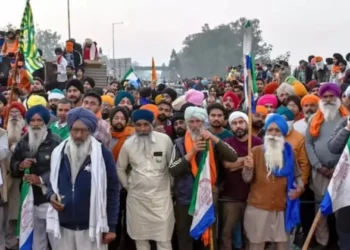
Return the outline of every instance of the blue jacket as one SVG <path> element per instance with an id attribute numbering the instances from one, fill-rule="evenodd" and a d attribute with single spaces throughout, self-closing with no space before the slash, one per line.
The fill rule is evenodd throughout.
<path id="1" fill-rule="evenodd" d="M 63 153 L 63 149 L 59 173 L 58 184 L 59 195 L 62 197 L 62 202 L 64 205 L 64 210 L 59 213 L 59 220 L 62 227 L 72 230 L 85 230 L 89 229 L 89 212 L 90 204 L 91 182 L 91 172 L 84 169 L 92 162 L 89 156 L 84 162 L 76 177 L 74 186 L 71 181 L 71 169 L 69 160 L 67 155 Z M 106 167 L 107 183 L 107 217 L 109 229 L 110 232 L 115 232 L 118 220 L 119 204 L 119 183 L 113 158 L 112 153 L 102 145 L 102 152 Z M 53 192 L 50 186 L 46 197 L 50 198 Z"/>

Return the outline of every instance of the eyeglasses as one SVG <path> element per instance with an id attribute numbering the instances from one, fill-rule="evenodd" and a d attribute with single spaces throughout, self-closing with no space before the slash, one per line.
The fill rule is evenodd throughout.
<path id="1" fill-rule="evenodd" d="M 85 128 L 72 128 L 71 131 L 71 133 L 75 134 L 79 134 L 80 133 L 85 134 L 89 133 L 89 129 Z"/>

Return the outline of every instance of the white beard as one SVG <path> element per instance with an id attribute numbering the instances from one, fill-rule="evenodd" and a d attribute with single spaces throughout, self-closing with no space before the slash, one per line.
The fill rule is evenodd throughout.
<path id="1" fill-rule="evenodd" d="M 35 130 L 31 129 L 33 128 L 29 126 L 28 132 L 28 136 L 29 140 L 28 141 L 30 152 L 33 152 L 31 153 L 36 154 L 37 151 L 42 142 L 44 141 L 47 135 L 47 126 L 45 125 L 43 125 L 43 127 L 39 129 Z"/>
<path id="2" fill-rule="evenodd" d="M 137 147 L 137 152 L 138 152 L 146 158 L 151 158 L 152 156 L 152 151 L 151 153 L 152 145 L 152 139 L 151 141 L 152 132 L 147 135 L 140 135 L 136 134 L 137 142 L 138 146 Z"/>
<path id="3" fill-rule="evenodd" d="M 320 62 L 319 62 L 315 64 L 316 66 L 316 70 L 318 71 L 319 70 L 323 70 L 324 68 L 324 62 L 322 61 Z"/>
<path id="4" fill-rule="evenodd" d="M 264 153 L 265 159 L 265 163 L 267 170 L 268 174 L 267 177 L 269 177 L 273 171 L 277 168 L 282 169 L 284 164 L 283 153 L 285 140 L 283 136 L 277 137 L 279 136 L 273 136 L 267 135 L 264 137 L 264 141 L 265 155 Z"/>
<path id="5" fill-rule="evenodd" d="M 193 141 L 197 141 L 201 136 L 201 133 L 203 129 L 203 128 L 202 126 L 199 130 L 195 130 L 195 131 L 188 129 L 188 130 L 190 133 L 191 137 Z"/>
<path id="6" fill-rule="evenodd" d="M 69 159 L 71 168 L 71 172 L 72 182 L 74 183 L 79 170 L 86 159 L 89 154 L 90 156 L 91 150 L 91 138 L 89 135 L 88 139 L 83 142 L 78 144 L 74 142 L 74 141 L 70 136 L 67 142 L 65 149 L 65 152 L 67 155 Z"/>
<path id="7" fill-rule="evenodd" d="M 22 117 L 20 120 L 14 120 L 10 119 L 7 126 L 8 136 L 10 146 L 11 145 L 18 142 L 21 138 L 22 134 L 22 131 L 25 125 L 25 121 Z"/>
<path id="8" fill-rule="evenodd" d="M 321 99 L 319 102 L 319 108 L 322 113 L 323 113 L 325 121 L 327 122 L 329 121 L 333 121 L 339 112 L 340 111 L 338 111 L 341 105 L 341 102 L 339 98 L 337 98 L 334 104 L 335 105 L 325 105 Z"/>

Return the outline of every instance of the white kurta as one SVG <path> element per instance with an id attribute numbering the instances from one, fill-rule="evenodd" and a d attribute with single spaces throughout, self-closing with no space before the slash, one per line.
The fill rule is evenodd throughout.
<path id="1" fill-rule="evenodd" d="M 123 186 L 128 190 L 127 203 L 127 231 L 131 238 L 135 240 L 151 240 L 163 242 L 171 240 L 173 232 L 175 220 L 171 195 L 171 179 L 168 168 L 171 157 L 173 143 L 166 134 L 156 132 L 152 132 L 151 154 L 151 156 L 147 158 L 143 152 L 137 152 L 138 142 L 136 135 L 129 137 L 122 147 L 117 162 L 117 170 L 119 178 Z M 126 174 L 127 165 L 131 165 L 132 169 L 128 176 Z"/>

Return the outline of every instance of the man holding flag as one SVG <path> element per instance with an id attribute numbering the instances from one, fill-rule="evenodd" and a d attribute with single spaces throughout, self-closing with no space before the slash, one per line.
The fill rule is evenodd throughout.
<path id="1" fill-rule="evenodd" d="M 350 225 L 349 221 L 350 215 L 350 199 L 349 195 L 350 181 L 349 169 L 350 165 L 350 125 L 349 116 L 342 118 L 328 142 L 328 148 L 332 154 L 341 154 L 340 159 L 334 171 L 334 173 L 320 207 L 323 215 L 327 216 L 332 213 L 336 213 L 336 223 L 338 238 L 338 244 L 341 250 L 345 250 L 349 249 L 350 243 Z"/>
<path id="2" fill-rule="evenodd" d="M 230 146 L 222 141 L 204 128 L 204 123 L 208 118 L 206 110 L 198 107 L 188 107 L 185 111 L 185 120 L 188 129 L 184 137 L 177 139 L 174 146 L 170 166 L 169 166 L 171 175 L 175 178 L 174 189 L 176 203 L 175 210 L 177 233 L 179 249 L 193 250 L 193 239 L 197 239 L 201 238 L 205 246 L 209 245 L 217 250 L 215 242 L 215 233 L 213 229 L 216 220 L 215 215 L 215 206 L 218 195 L 218 186 L 221 182 L 221 172 L 224 171 L 217 166 L 223 166 L 223 161 L 234 162 L 237 160 L 237 154 Z"/>

